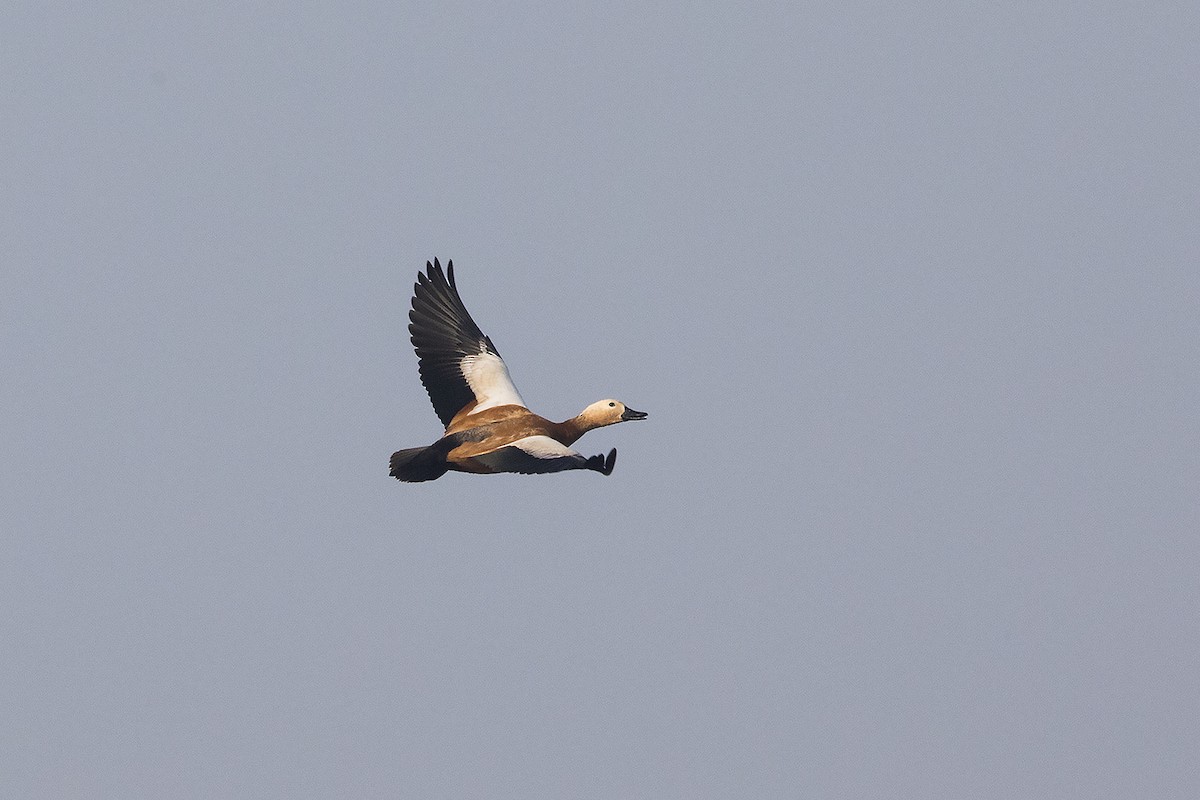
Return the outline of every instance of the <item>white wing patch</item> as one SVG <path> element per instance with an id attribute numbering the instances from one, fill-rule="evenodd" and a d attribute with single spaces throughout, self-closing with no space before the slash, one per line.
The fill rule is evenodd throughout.
<path id="1" fill-rule="evenodd" d="M 476 460 L 498 471 L 504 472 L 533 473 L 544 473 L 583 468 L 586 462 L 583 456 L 548 436 L 536 435 L 522 438 L 492 452 L 476 457 Z"/>
<path id="2" fill-rule="evenodd" d="M 537 458 L 548 459 L 566 456 L 581 456 L 577 452 L 546 435 L 532 435 L 516 441 L 507 446 L 518 448 L 528 454 Z"/>
<path id="3" fill-rule="evenodd" d="M 464 356 L 460 364 L 462 373 L 477 401 L 472 413 L 504 405 L 526 406 L 513 383 L 503 360 L 494 354 L 481 349 L 480 354 Z"/>

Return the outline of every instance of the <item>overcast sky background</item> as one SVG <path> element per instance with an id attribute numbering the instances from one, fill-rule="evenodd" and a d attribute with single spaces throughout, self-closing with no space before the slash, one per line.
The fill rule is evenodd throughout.
<path id="1" fill-rule="evenodd" d="M 17 4 L 0 22 L 0 420 L 0 638 L 0 796 L 18 798 L 803 798 L 1194 798 L 1200 795 L 1200 377 L 1200 94 L 1200 11 L 1186 3 L 405 4 Z M 620 448 L 614 475 L 470 476 L 402 486 L 386 474 L 392 450 L 432 442 L 442 432 L 419 380 L 405 325 L 414 274 L 432 257 L 454 259 L 461 294 L 536 412 L 562 419 L 609 395 L 650 413 L 649 421 L 592 432 L 577 445 L 585 455 Z"/>

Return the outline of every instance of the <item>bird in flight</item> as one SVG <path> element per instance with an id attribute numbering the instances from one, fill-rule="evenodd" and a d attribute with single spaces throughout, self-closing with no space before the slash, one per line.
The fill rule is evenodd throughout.
<path id="1" fill-rule="evenodd" d="M 436 480 L 450 470 L 485 474 L 505 472 L 531 474 L 584 468 L 611 475 L 616 457 L 615 447 L 608 454 L 585 457 L 569 447 L 589 430 L 626 421 L 646 419 L 647 415 L 610 398 L 593 403 L 573 418 L 557 424 L 530 411 L 519 394 L 497 349 L 471 318 L 457 291 L 452 261 L 448 262 L 445 273 L 436 259 L 417 275 L 408 330 L 419 361 L 420 378 L 446 431 L 433 445 L 399 450 L 390 457 L 390 474 L 403 482 Z"/>

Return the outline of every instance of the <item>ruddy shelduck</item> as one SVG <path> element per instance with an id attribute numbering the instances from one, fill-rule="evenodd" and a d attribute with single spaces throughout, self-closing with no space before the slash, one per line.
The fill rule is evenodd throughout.
<path id="1" fill-rule="evenodd" d="M 404 482 L 434 481 L 450 470 L 473 473 L 545 473 L 584 468 L 611 475 L 616 457 L 615 447 L 607 455 L 583 456 L 569 447 L 589 430 L 626 421 L 646 419 L 647 415 L 610 398 L 588 405 L 578 416 L 558 424 L 531 412 L 519 394 L 497 349 L 471 318 L 456 289 L 452 260 L 444 273 L 437 259 L 416 277 L 409 329 L 418 360 L 421 380 L 446 431 L 432 446 L 400 450 L 391 456 L 391 475 Z"/>

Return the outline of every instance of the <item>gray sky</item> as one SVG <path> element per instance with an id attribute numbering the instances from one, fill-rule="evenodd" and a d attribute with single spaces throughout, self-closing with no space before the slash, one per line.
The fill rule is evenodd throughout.
<path id="1" fill-rule="evenodd" d="M 0 435 L 4 554 L 0 561 L 0 796 L 17 798 L 804 798 L 1200 797 L 1199 425 L 1200 264 L 1200 12 L 1184 3 L 943 3 L 471 5 L 366 3 L 194 7 L 16 4 L 0 23 L 0 246 Z M 447 478 L 404 486 L 386 475 L 391 451 L 434 441 L 441 429 L 418 380 L 405 320 L 415 272 L 431 257 L 454 258 L 463 297 L 535 411 L 561 419 L 608 395 L 650 413 L 650 421 L 592 432 L 578 444 L 585 455 L 620 448 L 616 473 Z"/>

